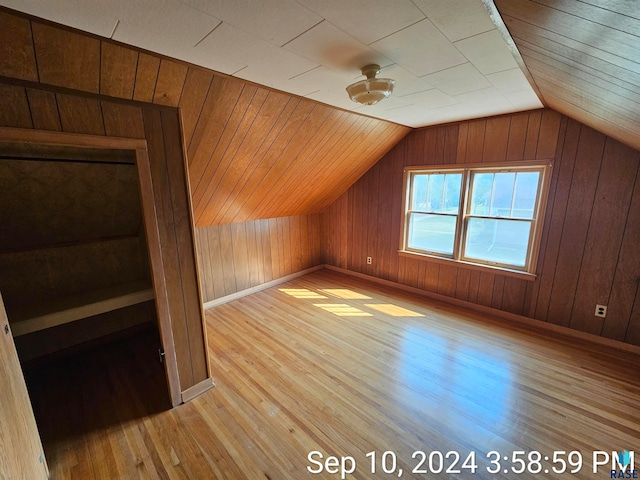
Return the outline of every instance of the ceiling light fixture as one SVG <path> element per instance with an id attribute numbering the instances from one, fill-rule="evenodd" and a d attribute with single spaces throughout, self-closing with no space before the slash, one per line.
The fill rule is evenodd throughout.
<path id="1" fill-rule="evenodd" d="M 380 73 L 380 66 L 376 64 L 370 64 L 362 67 L 362 74 L 366 76 L 366 80 L 362 80 L 345 87 L 352 101 L 366 105 L 373 105 L 390 96 L 393 90 L 395 84 L 395 80 L 387 78 L 376 78 L 376 75 Z"/>

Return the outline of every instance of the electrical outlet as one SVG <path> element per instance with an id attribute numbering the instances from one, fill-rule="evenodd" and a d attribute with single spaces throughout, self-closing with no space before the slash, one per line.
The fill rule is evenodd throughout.
<path id="1" fill-rule="evenodd" d="M 595 316 L 605 318 L 606 316 L 607 310 L 607 306 L 601 305 L 596 305 L 595 314 Z"/>
<path id="2" fill-rule="evenodd" d="M 370 256 L 368 256 L 366 260 L 366 263 L 369 265 L 373 264 L 372 263 L 372 257 Z"/>

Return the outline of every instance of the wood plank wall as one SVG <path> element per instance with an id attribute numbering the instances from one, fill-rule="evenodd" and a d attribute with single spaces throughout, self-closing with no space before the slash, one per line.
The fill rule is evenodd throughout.
<path id="1" fill-rule="evenodd" d="M 319 215 L 296 215 L 303 210 L 318 210 L 333 200 L 410 129 L 363 117 L 262 88 L 197 67 L 26 16 L 0 7 L 0 125 L 17 127 L 148 139 L 151 156 L 161 158 L 176 154 L 180 139 L 170 135 L 177 127 L 175 117 L 139 102 L 180 108 L 182 124 L 182 142 L 189 153 L 191 186 L 205 224 L 233 221 L 231 225 L 196 230 L 202 286 L 205 301 L 265 282 L 320 263 Z M 166 193 L 181 173 L 173 170 L 156 186 L 162 211 L 171 212 L 173 199 Z M 175 333 L 183 342 L 181 356 L 201 354 L 201 347 L 185 340 L 185 331 Z M 205 365 L 200 361 L 190 374 L 185 362 L 179 377 L 201 378 Z M 177 283 L 178 247 L 165 265 L 173 268 L 170 280 Z M 176 239 L 169 234 L 162 240 L 188 250 L 189 238 Z M 189 325 L 190 339 L 197 339 L 202 325 Z M 183 214 L 172 221 L 184 224 L 187 220 Z M 176 319 L 186 316 L 176 307 Z M 216 193 L 205 188 L 213 181 Z M 221 240 L 223 257 L 216 256 Z M 308 178 L 313 178 L 314 188 L 309 188 Z M 216 162 L 227 169 L 218 172 Z M 276 218 L 281 211 L 290 216 Z M 270 220 L 248 220 L 257 217 Z M 348 166 L 343 172 L 341 162 Z"/>
<path id="2" fill-rule="evenodd" d="M 413 131 L 322 214 L 323 262 L 463 300 L 633 344 L 640 344 L 640 153 L 582 124 L 550 110 L 545 110 L 471 121 Z M 551 159 L 554 163 L 550 196 L 545 220 L 536 281 L 529 281 L 491 273 L 398 256 L 403 175 L 404 166 L 498 161 L 515 162 L 531 159 Z M 609 305 L 606 320 L 594 316 L 595 304 Z M 373 256 L 373 265 L 366 265 L 366 256 Z"/>
<path id="3" fill-rule="evenodd" d="M 239 223 L 196 228 L 196 240 L 203 297 L 205 302 L 247 289 L 296 272 L 321 264 L 320 223 L 320 214 L 316 215 L 284 217 Z"/>
<path id="4" fill-rule="evenodd" d="M 332 202 L 411 130 L 407 127 L 337 109 L 306 99 L 285 94 L 222 75 L 207 69 L 145 52 L 116 42 L 36 19 L 0 7 L 0 76 L 34 82 L 134 101 L 146 102 L 181 108 L 185 143 L 188 156 L 194 215 L 197 225 L 202 226 L 317 213 Z M 72 106 L 59 99 L 60 114 L 56 121 L 66 120 Z M 82 129 L 87 133 L 98 133 L 104 128 L 99 124 L 85 124 Z M 97 109 L 96 103 L 88 102 L 83 110 Z M 16 98 L 18 103 L 29 99 Z"/>
<path id="5" fill-rule="evenodd" d="M 10 318 L 17 307 L 137 280 L 150 280 L 143 257 L 147 257 L 146 246 L 141 245 L 138 238 L 141 221 L 141 212 L 137 170 L 134 163 L 73 161 L 44 159 L 40 161 L 4 158 L 0 162 L 0 270 L 0 289 Z"/>
<path id="6" fill-rule="evenodd" d="M 185 176 L 183 152 L 178 111 L 174 108 L 135 105 L 106 99 L 100 96 L 77 93 L 62 93 L 59 89 L 36 86 L 26 87 L 18 84 L 4 83 L 0 80 L 0 126 L 143 139 L 147 140 L 165 271 L 180 382 L 182 391 L 208 378 L 203 328 L 197 279 L 194 245 L 190 223 L 191 215 L 188 203 L 188 186 Z"/>

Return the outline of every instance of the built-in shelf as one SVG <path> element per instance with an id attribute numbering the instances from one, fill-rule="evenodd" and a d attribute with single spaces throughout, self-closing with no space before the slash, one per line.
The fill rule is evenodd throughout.
<path id="1" fill-rule="evenodd" d="M 140 281 L 123 284 L 70 296 L 27 306 L 13 311 L 9 317 L 12 332 L 15 337 L 79 320 L 154 299 L 153 289 L 149 283 Z"/>

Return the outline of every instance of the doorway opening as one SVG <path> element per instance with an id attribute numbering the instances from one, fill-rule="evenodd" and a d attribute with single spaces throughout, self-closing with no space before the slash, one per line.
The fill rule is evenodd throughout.
<path id="1" fill-rule="evenodd" d="M 45 405 L 53 404 L 51 397 L 52 378 L 58 378 L 57 391 L 69 390 L 82 396 L 90 412 L 93 393 L 114 396 L 122 386 L 154 392 L 149 398 L 139 397 L 146 410 L 167 409 L 179 403 L 180 392 L 174 355 L 163 355 L 173 349 L 160 249 L 160 245 L 145 141 L 3 129 L 0 142 L 0 286 L 18 353 L 33 394 L 42 394 L 44 400 L 33 399 L 36 413 Z M 60 415 L 75 415 L 68 398 L 55 406 Z M 101 421 L 105 421 L 104 412 L 97 411 Z M 130 373 L 127 381 L 122 372 Z"/>

